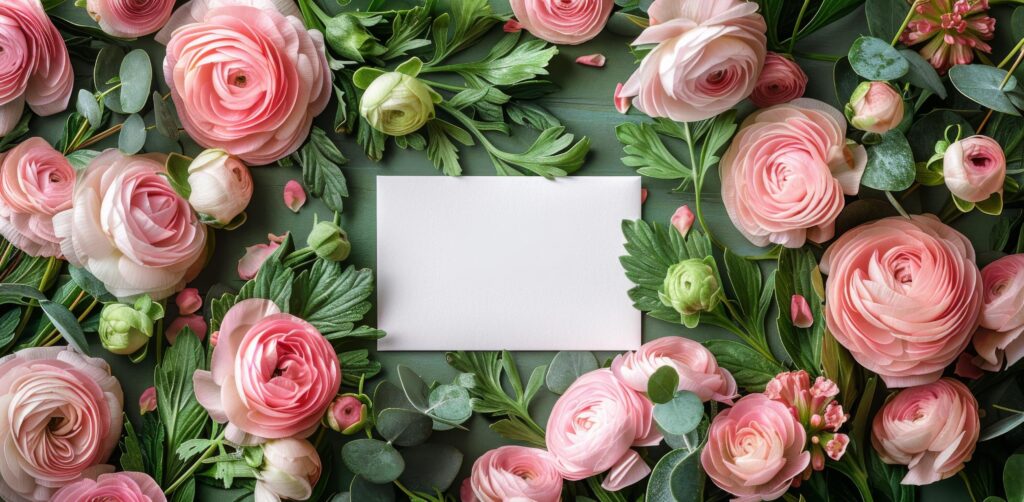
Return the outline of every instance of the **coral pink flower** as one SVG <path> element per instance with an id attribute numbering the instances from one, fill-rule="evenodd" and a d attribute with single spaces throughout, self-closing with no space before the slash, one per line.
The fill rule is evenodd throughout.
<path id="1" fill-rule="evenodd" d="M 791 323 L 795 326 L 801 328 L 808 328 L 813 325 L 814 319 L 810 306 L 804 296 L 797 294 L 791 295 L 790 315 Z"/>
<path id="2" fill-rule="evenodd" d="M 155 154 L 126 156 L 116 149 L 109 149 L 96 156 L 84 171 L 80 172 L 74 191 L 74 206 L 54 216 L 54 231 L 61 240 L 62 252 L 70 263 L 86 269 L 103 282 L 109 292 L 122 300 L 148 294 L 155 300 L 166 298 L 179 290 L 201 270 L 206 254 L 207 231 L 187 202 L 171 186 L 165 176 L 164 156 Z"/>
<path id="3" fill-rule="evenodd" d="M 980 327 L 974 335 L 973 344 L 979 356 L 974 362 L 983 369 L 990 371 L 1000 371 L 1004 366 L 1009 366 L 1024 358 L 1024 301 L 1024 253 L 1002 257 L 988 265 L 981 272 L 983 287 L 983 303 L 981 308 Z"/>
<path id="4" fill-rule="evenodd" d="M 722 196 L 728 214 L 739 231 L 756 246 L 763 246 L 774 243 L 793 248 L 802 247 L 806 241 L 825 242 L 833 238 L 835 221 L 845 205 L 845 195 L 856 195 L 867 160 L 866 150 L 859 146 L 851 149 L 846 142 L 846 121 L 839 111 L 820 101 L 802 98 L 789 103 L 763 109 L 747 118 L 720 161 Z"/>
<path id="5" fill-rule="evenodd" d="M 50 500 L 58 489 L 82 477 L 113 468 L 99 465 L 107 461 L 119 441 L 123 414 L 123 394 L 118 380 L 111 375 L 109 366 L 101 359 L 88 357 L 62 346 L 25 349 L 0 359 L 0 452 L 0 499 L 10 502 L 42 502 Z"/>
<path id="6" fill-rule="evenodd" d="M 943 157 L 943 176 L 945 184 L 952 194 L 968 202 L 979 202 L 984 201 L 994 194 L 1002 195 L 1004 182 L 1006 175 L 1006 161 L 1004 151 L 998 142 L 988 136 L 976 135 L 955 142 L 948 147 Z"/>
<path id="7" fill-rule="evenodd" d="M 684 237 L 687 235 L 695 220 L 695 217 L 693 213 L 687 205 L 682 205 L 675 211 L 670 220 L 670 222 L 675 229 Z"/>
<path id="8" fill-rule="evenodd" d="M 36 115 L 47 116 L 66 110 L 74 83 L 73 70 L 64 40 L 45 12 L 40 0 L 5 0 L 0 3 L 0 65 L 3 71 L 0 81 L 0 136 L 6 135 L 18 125 L 26 103 Z"/>
<path id="9" fill-rule="evenodd" d="M 571 45 L 579 44 L 594 38 L 604 27 L 614 6 L 614 0 L 511 0 L 510 4 L 519 24 L 534 36 L 554 44 Z"/>
<path id="10" fill-rule="evenodd" d="M 624 384 L 608 369 L 598 369 L 585 374 L 575 381 L 554 405 L 547 425 L 546 444 L 548 450 L 554 457 L 559 471 L 566 480 L 580 480 L 608 471 L 602 486 L 609 491 L 617 491 L 643 479 L 651 470 L 630 447 L 634 445 L 643 446 L 657 444 L 661 438 L 652 424 L 653 406 L 649 400 Z"/>
<path id="11" fill-rule="evenodd" d="M 154 386 L 150 386 L 142 393 L 139 399 L 140 414 L 145 414 L 156 410 L 158 404 L 156 388 Z"/>
<path id="12" fill-rule="evenodd" d="M 707 443 L 701 454 L 701 463 L 707 474 L 718 487 L 735 496 L 734 501 L 753 502 L 778 498 L 789 488 L 793 480 L 809 466 L 810 453 L 805 451 L 806 435 L 804 429 L 784 403 L 767 398 L 764 394 L 750 394 L 738 400 L 734 406 L 716 415 L 709 430 Z"/>
<path id="13" fill-rule="evenodd" d="M 751 101 L 758 107 L 763 108 L 788 102 L 803 96 L 808 82 L 808 76 L 795 61 L 785 56 L 772 52 L 768 52 L 765 59 L 764 65 L 756 84 L 750 96 Z"/>
<path id="14" fill-rule="evenodd" d="M 679 376 L 678 390 L 686 390 L 694 393 L 704 401 L 715 400 L 729 405 L 737 394 L 737 388 L 735 380 L 727 370 L 719 366 L 713 354 L 700 343 L 683 337 L 670 336 L 660 338 L 644 344 L 636 351 L 618 355 L 612 362 L 611 371 L 628 386 L 638 392 L 646 392 L 649 379 L 657 369 L 664 365 L 675 369 Z"/>
<path id="15" fill-rule="evenodd" d="M 308 436 L 317 428 L 320 420 L 340 387 L 341 369 L 335 350 L 316 328 L 297 317 L 284 313 L 271 301 L 262 299 L 248 299 L 238 303 L 227 312 L 220 326 L 218 342 L 213 352 L 210 371 L 197 370 L 193 379 L 197 398 L 213 419 L 221 423 L 228 422 L 225 437 L 236 444 L 251 445 L 266 439 Z"/>
<path id="16" fill-rule="evenodd" d="M 283 190 L 283 199 L 286 206 L 293 212 L 297 213 L 306 202 L 306 194 L 301 185 L 295 180 L 289 180 L 286 184 Z"/>
<path id="17" fill-rule="evenodd" d="M 186 288 L 177 294 L 175 300 L 180 315 L 188 315 L 197 312 L 202 306 L 202 299 L 197 289 L 195 288 Z"/>
<path id="18" fill-rule="evenodd" d="M 991 47 L 986 41 L 994 38 L 995 19 L 987 15 L 989 4 L 988 0 L 925 0 L 916 4 L 915 13 L 901 37 L 900 41 L 909 46 L 925 43 L 918 52 L 943 75 L 949 68 L 957 64 L 968 64 L 974 59 L 974 49 L 986 53 L 991 53 Z"/>
<path id="19" fill-rule="evenodd" d="M 272 8 L 261 8 L 244 5 L 226 5 L 209 8 L 198 21 L 175 29 L 167 45 L 167 53 L 164 63 L 164 75 L 184 128 L 197 143 L 208 148 L 220 148 L 250 164 L 270 164 L 294 152 L 308 136 L 313 118 L 324 110 L 330 97 L 331 75 L 324 53 L 323 37 L 319 32 L 306 30 L 299 18 L 285 15 Z M 209 0 L 210 5 L 225 3 Z"/>
<path id="20" fill-rule="evenodd" d="M 476 460 L 472 468 L 472 472 L 462 490 L 461 496 L 462 502 L 502 502 L 512 500 L 529 500 L 539 502 L 556 502 L 560 500 L 563 482 L 552 455 L 542 449 L 519 446 L 504 446 L 487 452 Z"/>
<path id="21" fill-rule="evenodd" d="M 139 472 L 121 472 L 101 474 L 94 479 L 90 478 L 82 479 L 64 487 L 53 497 L 52 502 L 166 502 L 166 498 L 161 488 L 149 475 Z"/>
<path id="22" fill-rule="evenodd" d="M 632 44 L 639 45 L 656 44 L 624 86 L 622 97 L 636 97 L 632 104 L 649 116 L 670 118 L 676 121 L 691 122 L 710 118 L 731 108 L 750 95 L 763 68 L 766 55 L 766 25 L 761 15 L 757 14 L 757 3 L 738 0 L 707 0 L 699 1 L 657 0 L 648 8 L 652 22 Z"/>
<path id="23" fill-rule="evenodd" d="M 171 16 L 176 0 L 87 0 L 86 8 L 90 16 L 99 24 L 101 29 L 106 33 L 116 37 L 127 38 L 135 38 L 155 33 L 165 25 Z"/>
<path id="24" fill-rule="evenodd" d="M 966 347 L 977 325 L 982 301 L 982 277 L 976 265 L 973 246 L 967 238 L 930 215 L 915 215 L 910 218 L 892 217 L 859 226 L 845 233 L 828 248 L 821 261 L 821 270 L 828 275 L 825 307 L 827 328 L 861 365 L 879 374 L 889 387 L 906 387 L 935 381 Z"/>
<path id="25" fill-rule="evenodd" d="M 817 377 L 812 385 L 809 375 L 805 370 L 780 373 L 767 383 L 764 396 L 787 405 L 804 428 L 809 440 L 808 448 L 811 454 L 811 467 L 815 470 L 824 470 L 826 455 L 834 460 L 840 460 L 849 441 L 847 436 L 838 432 L 847 418 L 841 405 L 833 398 L 839 394 L 839 389 L 835 383 L 823 377 Z M 812 473 L 808 470 L 804 473 L 805 480 Z"/>
<path id="26" fill-rule="evenodd" d="M 203 315 L 192 314 L 179 316 L 172 321 L 165 330 L 165 335 L 169 344 L 173 345 L 181 332 L 187 326 L 197 337 L 201 341 L 205 338 L 208 327 Z"/>
<path id="27" fill-rule="evenodd" d="M 875 416 L 872 428 L 872 444 L 885 463 L 908 465 L 909 471 L 900 483 L 911 485 L 929 484 L 955 475 L 973 455 L 979 434 L 980 425 L 977 401 L 965 385 L 954 379 L 944 378 L 929 384 L 904 389 L 886 403 Z"/>
<path id="28" fill-rule="evenodd" d="M 244 280 L 249 280 L 254 278 L 262 265 L 277 249 L 284 240 L 285 236 L 277 236 L 273 234 L 268 234 L 268 242 L 246 247 L 244 256 L 239 259 L 237 266 L 237 272 L 240 278 Z"/>
<path id="29" fill-rule="evenodd" d="M 76 174 L 67 159 L 41 138 L 33 137 L 23 142 L 7 152 L 0 154 L 0 234 L 15 246 L 32 256 L 58 256 L 60 252 L 59 240 L 54 232 L 53 215 L 71 207 Z"/>

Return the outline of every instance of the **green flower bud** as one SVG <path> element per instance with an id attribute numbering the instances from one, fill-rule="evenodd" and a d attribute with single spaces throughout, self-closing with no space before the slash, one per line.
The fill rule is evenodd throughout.
<path id="1" fill-rule="evenodd" d="M 368 32 L 360 17 L 347 13 L 343 13 L 332 18 L 324 19 L 325 25 L 325 40 L 334 52 L 341 57 L 363 63 L 366 57 L 372 57 L 384 54 L 388 50 L 373 35 Z M 373 18 L 362 18 L 369 21 Z"/>
<path id="2" fill-rule="evenodd" d="M 671 266 L 663 283 L 662 289 L 659 293 L 659 297 L 664 305 L 671 307 L 681 314 L 682 320 L 689 328 L 695 326 L 700 312 L 714 309 L 718 302 L 721 292 L 712 258 L 702 259 L 688 259 Z"/>
<path id="3" fill-rule="evenodd" d="M 347 233 L 338 225 L 330 221 L 321 221 L 316 223 L 307 238 L 307 245 L 314 250 L 317 256 L 328 261 L 343 261 L 349 256 L 351 249 L 351 245 L 347 237 Z"/>
<path id="4" fill-rule="evenodd" d="M 360 101 L 360 113 L 374 129 L 391 136 L 403 136 L 417 131 L 435 116 L 434 103 L 435 95 L 430 88 L 414 77 L 398 72 L 389 72 L 381 75 L 373 80 L 366 89 Z"/>
<path id="5" fill-rule="evenodd" d="M 153 333 L 154 322 L 164 317 L 164 310 L 161 304 L 154 302 L 147 294 L 135 300 L 134 306 L 120 303 L 111 303 L 104 306 L 101 312 L 98 331 L 103 347 L 115 354 L 126 355 L 134 353 L 147 344 Z"/>
<path id="6" fill-rule="evenodd" d="M 367 423 L 369 398 L 361 394 L 346 393 L 336 397 L 325 414 L 323 421 L 329 428 L 345 435 L 352 435 L 362 430 Z"/>

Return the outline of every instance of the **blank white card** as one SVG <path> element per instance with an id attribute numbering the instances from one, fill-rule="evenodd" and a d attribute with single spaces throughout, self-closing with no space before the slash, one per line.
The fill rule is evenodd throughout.
<path id="1" fill-rule="evenodd" d="M 641 313 L 633 308 L 627 293 L 631 286 L 617 258 L 624 254 L 621 220 L 640 218 L 640 177 L 572 177 L 553 181 L 537 177 L 382 177 L 377 177 L 377 220 L 378 326 L 388 333 L 378 344 L 379 350 L 634 350 L 641 344 Z"/>

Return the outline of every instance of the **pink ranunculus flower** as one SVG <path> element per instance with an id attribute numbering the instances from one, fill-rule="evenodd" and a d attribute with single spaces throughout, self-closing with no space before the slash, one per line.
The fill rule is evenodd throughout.
<path id="1" fill-rule="evenodd" d="M 827 249 L 820 264 L 821 270 L 828 275 L 825 307 L 827 328 L 861 365 L 880 375 L 890 389 L 934 382 L 968 345 L 978 323 L 983 294 L 981 274 L 975 263 L 975 251 L 967 238 L 932 215 L 915 215 L 908 218 L 896 216 L 861 225 L 845 233 Z"/>
<path id="2" fill-rule="evenodd" d="M 614 6 L 614 0 L 511 0 L 510 5 L 519 23 L 534 36 L 554 44 L 575 45 L 588 41 L 598 35 L 605 25 Z"/>
<path id="3" fill-rule="evenodd" d="M 123 394 L 118 380 L 111 375 L 109 366 L 102 359 L 88 357 L 65 347 L 26 348 L 0 359 L 0 452 L 0 499 L 10 502 L 42 502 L 50 500 L 58 489 L 84 476 L 101 471 L 113 470 L 111 466 L 103 466 L 117 445 L 122 425 L 123 409 Z"/>
<path id="4" fill-rule="evenodd" d="M 6 135 L 17 126 L 26 104 L 37 115 L 46 116 L 55 114 L 65 110 L 69 102 L 74 82 L 73 69 L 63 38 L 46 14 L 40 0 L 4 0 L 0 6 L 0 66 L 3 70 L 0 76 L 0 136 Z"/>
<path id="5" fill-rule="evenodd" d="M 86 7 L 89 14 L 99 25 L 104 32 L 115 37 L 128 38 L 137 38 L 157 32 L 165 25 L 171 16 L 176 0 L 87 0 Z"/>
<path id="6" fill-rule="evenodd" d="M 978 354 L 974 361 L 977 366 L 989 371 L 999 371 L 1005 366 L 1009 366 L 1024 358 L 1024 253 L 1002 257 L 982 269 L 983 295 L 979 328 L 973 338 L 973 345 Z"/>
<path id="7" fill-rule="evenodd" d="M 802 98 L 789 103 L 763 109 L 748 116 L 722 158 L 720 165 L 723 202 L 734 225 L 750 241 L 759 247 L 773 243 L 792 248 L 802 247 L 807 240 L 819 243 L 829 241 L 834 235 L 835 221 L 845 205 L 845 196 L 857 194 L 867 160 L 866 150 L 860 146 L 851 147 L 845 138 L 846 124 L 841 112 L 826 104 L 812 99 Z"/>
<path id="8" fill-rule="evenodd" d="M 630 447 L 654 445 L 661 441 L 660 435 L 652 424 L 653 406 L 649 400 L 626 385 L 608 369 L 598 369 L 585 374 L 576 380 L 558 400 L 554 406 L 547 424 L 546 447 L 555 459 L 559 471 L 566 480 L 579 480 L 609 471 L 602 485 L 606 490 L 617 491 L 644 478 L 651 470 Z"/>
<path id="9" fill-rule="evenodd" d="M 185 25 L 202 22 L 210 10 L 226 6 L 250 6 L 265 10 L 275 11 L 285 16 L 291 16 L 302 19 L 302 14 L 295 0 L 189 0 L 181 5 L 172 15 L 170 19 L 160 31 L 154 37 L 157 42 L 164 45 L 168 44 L 175 30 Z"/>
<path id="10" fill-rule="evenodd" d="M 760 108 L 772 106 L 788 102 L 803 96 L 808 82 L 808 76 L 795 61 L 788 57 L 772 52 L 768 52 L 759 78 L 750 96 L 751 101 Z"/>
<path id="11" fill-rule="evenodd" d="M 700 343 L 683 337 L 669 335 L 643 344 L 637 351 L 618 355 L 612 362 L 611 371 L 628 386 L 638 392 L 646 392 L 649 379 L 658 368 L 665 366 L 675 369 L 679 377 L 678 389 L 693 392 L 704 401 L 715 400 L 729 405 L 737 395 L 737 385 L 733 377 L 726 369 L 719 366 L 713 354 Z"/>
<path id="12" fill-rule="evenodd" d="M 207 148 L 220 148 L 250 164 L 259 165 L 272 163 L 294 152 L 307 138 L 314 118 L 324 110 L 330 98 L 331 76 L 324 52 L 323 36 L 317 31 L 307 31 L 298 17 L 284 15 L 275 9 L 240 5 L 213 6 L 224 1 L 209 0 L 210 7 L 198 21 L 175 29 L 167 45 L 164 74 L 183 126 L 193 140 Z"/>
<path id="13" fill-rule="evenodd" d="M 951 144 L 947 149 L 943 157 L 943 177 L 947 187 L 953 195 L 969 202 L 982 202 L 994 194 L 1002 194 L 1004 181 L 1006 176 L 1006 161 L 1004 151 L 997 141 L 987 136 L 975 135 L 963 139 Z"/>
<path id="14" fill-rule="evenodd" d="M 905 110 L 903 98 L 899 91 L 887 82 L 879 82 L 863 82 L 856 88 L 844 110 L 852 126 L 861 130 L 878 134 L 884 133 L 897 127 L 903 121 Z"/>
<path id="15" fill-rule="evenodd" d="M 310 498 L 322 472 L 322 464 L 316 449 L 308 440 L 295 438 L 283 438 L 266 442 L 262 446 L 264 462 L 258 475 L 254 493 L 256 502 L 279 502 L 284 499 L 303 501 Z"/>
<path id="16" fill-rule="evenodd" d="M 272 302 L 264 299 L 248 299 L 238 303 L 227 312 L 220 326 L 218 341 L 212 355 L 210 371 L 197 370 L 193 379 L 197 398 L 215 421 L 228 424 L 225 437 L 237 444 L 247 445 L 258 444 L 264 439 L 277 439 L 291 437 L 306 437 L 318 427 L 321 418 L 340 388 L 341 369 L 335 350 L 317 329 L 302 319 L 283 312 Z"/>
<path id="17" fill-rule="evenodd" d="M 910 485 L 925 485 L 953 476 L 963 468 L 965 463 L 971 459 L 979 436 L 980 425 L 977 400 L 963 383 L 951 378 L 943 378 L 932 383 L 902 390 L 893 398 L 887 402 L 875 416 L 872 427 L 872 444 L 885 463 L 907 465 L 910 470 L 900 483 Z"/>
<path id="18" fill-rule="evenodd" d="M 179 290 L 201 270 L 206 254 L 207 229 L 198 219 L 185 199 L 175 192 L 165 177 L 164 156 L 155 154 L 127 156 L 115 149 L 109 149 L 96 156 L 80 174 L 74 190 L 73 206 L 54 217 L 55 234 L 61 239 L 62 252 L 70 263 L 86 269 L 104 283 L 110 293 L 123 301 L 148 293 L 154 300 L 166 298 Z"/>
<path id="19" fill-rule="evenodd" d="M 684 237 L 687 235 L 695 220 L 695 216 L 687 205 L 681 205 L 674 213 L 670 219 L 671 225 Z"/>
<path id="20" fill-rule="evenodd" d="M 734 406 L 716 415 L 709 430 L 707 443 L 701 454 L 701 463 L 706 473 L 718 487 L 735 496 L 733 501 L 752 502 L 777 499 L 789 488 L 793 480 L 809 466 L 810 453 L 805 450 L 806 436 L 804 429 L 787 406 L 781 402 L 770 399 L 763 394 L 755 393 L 740 398 Z"/>
<path id="21" fill-rule="evenodd" d="M 51 257 L 60 255 L 60 242 L 54 232 L 53 215 L 71 207 L 76 174 L 67 159 L 40 137 L 32 137 L 0 156 L 0 234 L 15 246 L 30 255 Z"/>
<path id="22" fill-rule="evenodd" d="M 561 496 L 563 481 L 551 454 L 541 449 L 521 446 L 504 446 L 489 451 L 477 459 L 473 465 L 466 492 L 461 495 L 462 502 L 502 502 L 510 500 L 528 500 L 538 502 L 558 502 Z"/>
<path id="23" fill-rule="evenodd" d="M 632 45 L 656 45 L 623 87 L 622 97 L 635 97 L 633 105 L 651 117 L 666 117 L 676 121 L 691 122 L 713 117 L 731 108 L 750 95 L 758 81 L 766 56 L 766 23 L 757 11 L 757 3 L 740 0 L 708 0 L 700 1 L 656 0 L 649 9 L 652 24 L 634 41 Z"/>
<path id="24" fill-rule="evenodd" d="M 161 488 L 149 475 L 139 472 L 125 471 L 121 472 L 101 474 L 94 478 L 85 478 L 65 486 L 53 496 L 52 502 L 166 502 L 166 498 Z"/>

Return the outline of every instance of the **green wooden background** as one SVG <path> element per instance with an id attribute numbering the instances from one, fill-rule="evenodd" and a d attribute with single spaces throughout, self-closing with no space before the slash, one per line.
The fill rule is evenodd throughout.
<path id="1" fill-rule="evenodd" d="M 643 120 L 636 112 L 626 117 L 616 112 L 611 101 L 616 82 L 624 82 L 636 66 L 626 46 L 630 39 L 607 32 L 582 46 L 563 46 L 550 67 L 551 79 L 563 88 L 542 102 L 575 134 L 591 137 L 593 146 L 587 162 L 578 175 L 636 175 L 619 161 L 622 152 L 613 130 L 623 120 Z M 312 225 L 314 213 L 327 218 L 330 213 L 318 200 L 311 198 L 299 214 L 292 214 L 282 203 L 282 189 L 287 180 L 300 178 L 298 168 L 265 167 L 252 170 L 256 185 L 247 223 L 237 231 L 217 233 L 217 247 L 211 263 L 194 284 L 203 292 L 216 283 L 237 287 L 241 284 L 236 273 L 236 263 L 246 246 L 265 241 L 267 232 L 278 234 L 291 231 L 302 240 Z M 350 262 L 362 267 L 375 267 L 375 180 L 378 175 L 440 175 L 421 152 L 399 150 L 391 144 L 383 162 L 368 161 L 352 138 L 338 138 L 338 145 L 350 160 L 344 171 L 351 191 L 341 220 L 354 244 Z M 461 481 L 478 455 L 503 443 L 482 418 L 476 416 L 467 424 L 470 431 L 436 432 L 430 441 L 453 444 L 466 454 Z M 844 54 L 855 36 L 866 31 L 863 10 L 859 10 L 798 45 L 798 49 L 827 54 Z M 403 364 L 413 368 L 427 380 L 450 381 L 457 373 L 446 364 L 443 352 L 395 352 L 378 354 L 385 367 L 382 378 L 393 378 L 395 365 Z M 735 231 L 720 202 L 717 175 L 708 181 L 704 203 L 708 223 L 720 239 L 740 254 L 761 254 Z M 138 419 L 137 398 L 152 382 L 152 358 L 135 365 L 126 358 L 106 354 L 125 390 L 125 407 L 133 419 Z M 693 204 L 692 193 L 672 193 L 675 183 L 644 178 L 643 185 L 650 193 L 643 210 L 643 219 L 665 222 L 680 204 Z M 811 77 L 807 95 L 838 105 L 832 86 L 832 63 L 799 59 L 800 64 Z M 716 328 L 702 327 L 693 330 L 645 317 L 643 325 L 644 341 L 676 334 L 699 340 L 730 336 Z M 482 149 L 472 148 L 463 152 L 466 175 L 494 175 L 493 167 Z M 924 500 L 966 500 L 961 483 L 953 480 L 925 489 Z M 959 219 L 956 226 L 980 243 L 985 238 L 993 221 L 974 215 Z M 521 372 L 527 376 L 532 368 L 549 362 L 554 353 L 542 352 L 515 353 Z M 33 131 L 55 141 L 64 116 L 33 120 Z M 162 47 L 149 40 L 139 42 L 153 54 L 156 85 L 166 92 L 162 76 Z M 542 389 L 533 408 L 539 423 L 544 424 L 556 396 Z M 335 462 L 329 494 L 346 490 L 349 478 L 339 460 Z M 600 52 L 609 60 L 605 68 L 593 68 L 574 64 L 576 56 Z M 534 132 L 519 130 L 513 137 L 497 141 L 521 151 L 532 142 Z M 231 500 L 222 493 L 201 484 L 197 501 Z M 89 85 L 91 67 L 76 67 L 79 85 Z M 146 149 L 153 151 L 168 151 L 154 133 Z M 334 105 L 318 121 L 329 131 Z M 507 0 L 495 0 L 496 12 L 509 12 Z M 340 438 L 332 433 L 333 439 L 340 450 Z M 912 199 L 907 209 L 917 210 Z M 95 342 L 96 353 L 105 353 Z M 376 312 L 369 313 L 371 325 Z M 110 140 L 103 146 L 115 146 Z"/>

